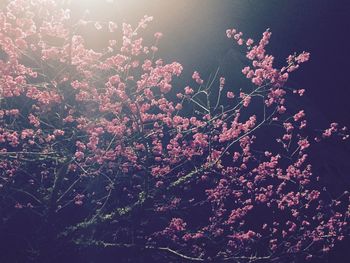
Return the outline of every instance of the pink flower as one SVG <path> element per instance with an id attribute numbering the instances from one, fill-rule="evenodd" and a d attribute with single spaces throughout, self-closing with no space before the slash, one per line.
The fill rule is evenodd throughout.
<path id="1" fill-rule="evenodd" d="M 98 22 L 95 22 L 94 26 L 97 30 L 101 30 L 102 29 L 102 25 Z"/>
<path id="2" fill-rule="evenodd" d="M 186 87 L 185 88 L 185 94 L 188 95 L 192 94 L 194 92 L 193 89 L 188 86 Z"/>
<path id="3" fill-rule="evenodd" d="M 200 77 L 199 73 L 196 71 L 195 70 L 192 76 L 192 80 L 193 78 L 198 84 L 202 84 L 203 82 L 203 81 Z"/>
<path id="4" fill-rule="evenodd" d="M 294 121 L 298 121 L 304 117 L 305 115 L 304 111 L 302 110 L 300 111 L 296 114 L 293 116 L 294 120 Z"/>
<path id="5" fill-rule="evenodd" d="M 85 195 L 81 194 L 77 194 L 74 198 L 74 203 L 79 206 L 81 206 L 83 204 L 83 200 L 85 197 Z"/>
<path id="6" fill-rule="evenodd" d="M 301 150 L 303 150 L 309 147 L 310 145 L 309 141 L 306 139 L 302 139 L 298 141 L 298 145 L 300 146 Z"/>
<path id="7" fill-rule="evenodd" d="M 77 151 L 75 154 L 76 159 L 79 161 L 81 161 L 84 157 L 84 153 L 80 151 Z"/>
<path id="8" fill-rule="evenodd" d="M 305 91 L 305 89 L 299 89 L 298 92 L 299 95 L 302 96 L 303 96 L 303 95 Z"/>
<path id="9" fill-rule="evenodd" d="M 262 78 L 256 77 L 255 76 L 252 80 L 252 84 L 253 83 L 258 86 L 261 86 L 263 82 Z"/>
<path id="10" fill-rule="evenodd" d="M 116 23 L 115 23 L 111 21 L 109 21 L 108 26 L 109 32 L 116 32 L 114 31 L 118 28 Z"/>
<path id="11" fill-rule="evenodd" d="M 170 223 L 169 225 L 169 229 L 176 231 L 182 231 L 186 229 L 186 225 L 188 225 L 182 220 L 184 219 L 178 218 L 173 218 Z"/>
<path id="12" fill-rule="evenodd" d="M 234 93 L 229 91 L 228 93 L 227 91 L 227 98 L 231 98 L 230 99 L 234 98 Z"/>
<path id="13" fill-rule="evenodd" d="M 156 32 L 154 35 L 154 37 L 157 39 L 159 39 L 164 35 L 160 32 Z"/>
<path id="14" fill-rule="evenodd" d="M 228 38 L 232 38 L 232 36 L 236 33 L 236 29 L 227 29 L 226 31 L 226 35 Z"/>
<path id="15" fill-rule="evenodd" d="M 250 70 L 250 68 L 251 67 L 247 66 L 243 68 L 242 73 L 245 75 L 247 75 Z"/>
<path id="16" fill-rule="evenodd" d="M 175 107 L 176 110 L 181 110 L 182 108 L 182 106 L 179 102 Z"/>
<path id="17" fill-rule="evenodd" d="M 38 118 L 32 114 L 29 114 L 28 118 L 30 123 L 31 124 L 35 126 L 36 127 L 40 126 L 40 122 Z"/>
<path id="18" fill-rule="evenodd" d="M 308 61 L 310 57 L 310 53 L 306 52 L 304 52 L 302 53 L 295 58 L 296 62 L 298 63 L 302 63 Z"/>
<path id="19" fill-rule="evenodd" d="M 248 107 L 249 103 L 250 105 L 251 100 L 251 96 L 245 96 L 243 100 L 243 105 L 244 107 Z"/>
<path id="20" fill-rule="evenodd" d="M 55 130 L 54 130 L 53 134 L 56 136 L 63 136 L 65 132 L 63 130 L 57 129 Z"/>
<path id="21" fill-rule="evenodd" d="M 15 208 L 18 209 L 22 209 L 23 207 L 23 205 L 17 202 L 15 205 Z"/>
<path id="22" fill-rule="evenodd" d="M 249 38 L 246 42 L 246 44 L 247 46 L 251 46 L 254 42 L 253 40 Z"/>

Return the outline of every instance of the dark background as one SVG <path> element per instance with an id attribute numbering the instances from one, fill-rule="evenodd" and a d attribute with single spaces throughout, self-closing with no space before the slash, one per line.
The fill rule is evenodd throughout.
<path id="1" fill-rule="evenodd" d="M 281 66 L 290 53 L 306 51 L 311 53 L 310 61 L 302 65 L 298 71 L 293 73 L 287 85 L 293 88 L 306 88 L 305 95 L 294 102 L 296 108 L 305 108 L 311 128 L 326 128 L 331 121 L 350 127 L 350 29 L 350 2 L 337 0 L 195 0 L 147 0 L 118 1 L 102 4 L 102 1 L 87 1 L 87 6 L 97 18 L 110 18 L 135 24 L 145 14 L 154 16 L 154 20 L 149 28 L 150 32 L 161 31 L 164 35 L 160 43 L 159 56 L 168 62 L 175 60 L 184 65 L 184 72 L 179 84 L 181 89 L 191 81 L 192 72 L 196 70 L 200 72 L 204 80 L 220 66 L 220 71 L 226 78 L 230 89 L 237 90 L 244 88 L 240 71 L 246 63 L 243 50 L 225 36 L 226 28 L 236 28 L 244 33 L 244 37 L 259 40 L 262 34 L 268 27 L 272 32 L 272 37 L 267 51 L 276 57 L 276 65 Z M 310 154 L 315 174 L 319 175 L 333 197 L 338 196 L 342 191 L 350 190 L 350 143 L 339 140 L 340 141 L 326 141 L 310 150 Z M 337 263 L 350 263 L 350 243 L 349 238 L 344 242 L 339 244 L 322 262 Z"/>
<path id="2" fill-rule="evenodd" d="M 89 0 L 85 1 L 74 1 L 81 9 L 88 8 L 92 16 L 98 18 L 110 18 L 135 24 L 145 14 L 155 16 L 150 29 L 165 33 L 160 45 L 160 56 L 169 61 L 176 60 L 184 65 L 185 72 L 189 77 L 193 70 L 199 70 L 204 77 L 215 70 L 222 60 L 234 59 L 230 63 L 232 73 L 239 71 L 242 65 L 234 64 L 235 56 L 240 56 L 241 50 L 234 43 L 226 38 L 225 29 L 234 27 L 243 32 L 244 36 L 259 40 L 262 32 L 269 28 L 273 34 L 269 46 L 268 51 L 273 54 L 280 63 L 291 53 L 296 52 L 307 51 L 311 53 L 311 60 L 300 69 L 291 80 L 294 85 L 307 90 L 307 100 L 313 107 L 317 107 L 317 113 L 329 121 L 337 121 L 345 125 L 350 125 L 350 105 L 348 101 L 349 88 L 350 34 L 350 2 L 338 0 L 218 0 L 133 0 L 125 1 L 115 0 L 113 4 L 104 1 Z M 233 50 L 228 54 L 229 48 Z M 228 66 L 230 61 L 225 61 Z"/>
<path id="3" fill-rule="evenodd" d="M 241 69 L 249 63 L 245 57 L 245 50 L 226 37 L 226 28 L 235 28 L 243 32 L 245 38 L 250 37 L 257 41 L 261 38 L 261 34 L 269 27 L 272 32 L 272 37 L 267 48 L 268 53 L 274 55 L 277 68 L 284 65 L 286 57 L 291 53 L 306 51 L 311 53 L 311 59 L 290 75 L 287 85 L 294 89 L 304 88 L 306 92 L 304 96 L 296 99 L 290 97 L 293 106 L 292 110 L 305 109 L 311 129 L 326 129 L 332 121 L 350 127 L 350 17 L 350 1 L 330 0 L 186 0 L 147 0 L 111 1 L 89 0 L 84 2 L 74 1 L 78 13 L 87 8 L 90 10 L 90 17 L 105 20 L 111 19 L 136 25 L 140 18 L 145 14 L 154 16 L 154 20 L 144 33 L 162 32 L 165 36 L 160 40 L 158 56 L 167 62 L 178 61 L 185 67 L 180 80 L 176 82 L 180 89 L 191 83 L 191 76 L 194 70 L 198 70 L 205 81 L 220 65 L 220 74 L 227 79 L 227 89 L 237 92 L 244 89 L 250 83 L 242 78 Z M 315 171 L 320 173 L 333 191 L 350 190 L 350 143 L 339 140 L 326 141 L 318 147 L 316 146 L 310 155 L 313 159 Z"/>
<path id="4" fill-rule="evenodd" d="M 234 90 L 244 89 L 240 72 L 246 62 L 243 50 L 225 36 L 226 28 L 236 28 L 244 33 L 244 36 L 259 40 L 262 32 L 269 28 L 272 32 L 272 37 L 267 51 L 275 56 L 277 65 L 282 65 L 288 55 L 296 52 L 309 51 L 312 58 L 297 71 L 293 73 L 288 85 L 293 88 L 306 88 L 306 95 L 294 102 L 306 111 L 311 127 L 320 128 L 327 128 L 329 123 L 334 121 L 350 127 L 350 29 L 350 1 L 330 0 L 127 0 L 106 1 L 102 0 L 72 0 L 78 14 L 88 7 L 91 17 L 98 19 L 123 21 L 134 24 L 145 14 L 155 16 L 148 32 L 160 31 L 165 35 L 160 43 L 159 56 L 167 62 L 178 61 L 184 66 L 184 72 L 179 84 L 181 89 L 190 82 L 192 73 L 195 69 L 200 72 L 204 80 L 220 66 L 222 74 L 227 78 L 228 86 Z M 350 142 L 334 141 L 326 141 L 321 145 L 312 149 L 310 153 L 314 168 L 314 173 L 319 174 L 332 194 L 336 195 L 345 190 L 350 190 Z M 349 240 L 339 244 L 323 262 L 336 263 L 350 263 L 350 244 Z"/>

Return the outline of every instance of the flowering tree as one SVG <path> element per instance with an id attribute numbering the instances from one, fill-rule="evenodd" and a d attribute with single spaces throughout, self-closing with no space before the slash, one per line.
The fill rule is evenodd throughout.
<path id="1" fill-rule="evenodd" d="M 228 37 L 246 50 L 247 66 L 241 71 L 247 78 L 247 86 L 238 93 L 225 85 L 225 78 L 216 74 L 207 81 L 203 80 L 198 72 L 193 72 L 193 82 L 184 88 L 172 87 L 173 79 L 179 77 L 183 67 L 177 62 L 167 63 L 157 57 L 157 45 L 162 33 L 154 33 L 154 44 L 147 45 L 140 34 L 153 18 L 145 15 L 136 27 L 126 24 L 118 25 L 111 21 L 92 21 L 87 17 L 73 18 L 65 1 L 39 0 L 12 0 L 0 14 L 0 206 L 2 238 L 14 238 L 19 245 L 18 250 L 9 247 L 0 257 L 11 258 L 13 252 L 26 261 L 51 260 L 53 255 L 97 249 L 120 252 L 129 250 L 146 253 L 155 259 L 166 257 L 170 261 L 286 262 L 323 255 L 348 233 L 348 193 L 332 198 L 312 174 L 306 151 L 315 140 L 306 129 L 307 124 L 304 111 L 291 112 L 288 108 L 288 96 L 303 96 L 304 90 L 292 90 L 285 87 L 289 74 L 310 58 L 308 52 L 288 56 L 286 66 L 277 69 L 273 65 L 274 57 L 265 51 L 272 33 L 267 30 L 258 43 L 244 38 L 242 33 L 232 29 L 226 31 Z M 95 32 L 110 37 L 104 50 L 91 50 L 81 33 L 87 28 L 94 28 Z M 315 141 L 334 135 L 347 139 L 346 130 L 333 123 Z"/>

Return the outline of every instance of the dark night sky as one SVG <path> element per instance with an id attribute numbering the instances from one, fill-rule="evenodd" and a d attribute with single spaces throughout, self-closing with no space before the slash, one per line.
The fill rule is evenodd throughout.
<path id="1" fill-rule="evenodd" d="M 350 104 L 347 99 L 350 94 L 349 74 L 350 48 L 350 2 L 338 0 L 239 0 L 133 0 L 126 1 L 115 0 L 113 4 L 99 0 L 75 1 L 82 8 L 81 2 L 85 2 L 84 7 L 90 8 L 92 15 L 97 17 L 112 18 L 122 21 L 134 23 L 145 14 L 152 15 L 155 19 L 149 31 L 160 31 L 165 33 L 160 45 L 160 56 L 169 61 L 176 60 L 184 65 L 185 70 L 184 79 L 188 78 L 194 69 L 200 71 L 204 78 L 214 71 L 222 61 L 225 69 L 223 73 L 238 77 L 244 59 L 241 50 L 225 36 L 225 29 L 235 27 L 247 36 L 258 40 L 265 29 L 270 28 L 273 34 L 268 50 L 272 54 L 276 56 L 277 62 L 283 63 L 284 59 L 293 52 L 309 51 L 311 55 L 311 60 L 295 73 L 288 84 L 293 87 L 305 88 L 307 92 L 303 102 L 311 118 L 319 120 L 323 124 L 330 121 L 337 121 L 344 125 L 350 126 Z"/>
<path id="2" fill-rule="evenodd" d="M 245 61 L 243 50 L 227 38 L 225 32 L 227 28 L 236 28 L 244 33 L 244 36 L 258 40 L 265 29 L 270 28 L 272 32 L 272 37 L 267 51 L 275 56 L 277 64 L 281 65 L 290 53 L 306 51 L 311 53 L 310 61 L 302 65 L 299 71 L 294 72 L 288 85 L 294 88 L 306 88 L 306 95 L 296 102 L 305 109 L 311 123 L 316 127 L 326 128 L 328 123 L 335 121 L 350 127 L 350 0 L 186 0 L 114 0 L 113 4 L 102 0 L 72 0 L 73 4 L 80 10 L 89 8 L 91 15 L 97 19 L 124 21 L 134 24 L 145 14 L 155 16 L 148 32 L 160 31 L 165 35 L 160 43 L 159 55 L 167 62 L 177 61 L 184 65 L 184 73 L 179 85 L 183 88 L 189 81 L 194 70 L 199 71 L 205 80 L 220 64 L 228 83 L 237 89 L 241 88 L 240 73 Z M 326 143 L 323 148 L 314 150 L 315 170 L 321 172 L 330 188 L 350 190 L 350 142 L 343 143 Z M 345 262 L 342 253 L 328 262 Z M 338 248 L 344 252 L 346 248 Z"/>
<path id="3" fill-rule="evenodd" d="M 223 73 L 232 87 L 243 89 L 240 72 L 246 61 L 241 50 L 225 36 L 226 28 L 237 28 L 247 36 L 259 41 L 262 32 L 269 28 L 272 32 L 272 37 L 267 51 L 274 55 L 277 63 L 281 65 L 290 53 L 306 51 L 311 52 L 311 60 L 302 66 L 299 71 L 293 73 L 288 85 L 293 88 L 306 88 L 306 95 L 294 103 L 304 108 L 313 127 L 325 128 L 331 122 L 335 121 L 350 128 L 350 29 L 350 1 L 330 0 L 192 0 L 141 0 L 117 1 L 108 8 L 102 7 L 100 1 L 90 1 L 90 8 L 97 17 L 110 17 L 122 21 L 134 23 L 145 14 L 152 15 L 155 19 L 150 28 L 150 32 L 160 31 L 165 34 L 160 44 L 159 56 L 169 62 L 175 60 L 183 64 L 184 72 L 180 84 L 182 88 L 189 83 L 192 72 L 197 69 L 205 79 L 220 65 Z M 327 142 L 313 149 L 310 154 L 315 173 L 319 175 L 332 193 L 338 193 L 345 190 L 350 190 L 350 146 L 349 142 Z M 350 255 L 346 248 L 350 240 L 338 246 L 336 250 L 324 262 L 346 262 Z"/>
<path id="4" fill-rule="evenodd" d="M 167 62 L 178 61 L 184 66 L 184 72 L 179 83 L 181 89 L 191 81 L 190 77 L 194 70 L 199 70 L 204 80 L 221 65 L 221 73 L 227 78 L 228 86 L 234 90 L 244 89 L 244 83 L 240 72 L 247 62 L 242 49 L 226 37 L 225 32 L 227 28 L 236 28 L 244 33 L 244 36 L 259 40 L 262 34 L 268 27 L 272 32 L 272 38 L 268 47 L 268 52 L 275 56 L 277 64 L 281 66 L 290 53 L 306 51 L 311 53 L 311 60 L 304 64 L 297 72 L 293 72 L 288 85 L 293 88 L 306 88 L 306 95 L 294 103 L 305 109 L 309 121 L 313 127 L 326 128 L 330 122 L 338 122 L 342 125 L 350 126 L 350 104 L 348 98 L 350 94 L 350 1 L 345 0 L 163 0 L 71 0 L 73 9 L 82 15 L 84 9 L 89 9 L 91 18 L 108 21 L 115 20 L 120 23 L 124 21 L 135 25 L 144 14 L 155 16 L 154 20 L 146 33 L 161 32 L 165 35 L 160 43 L 159 56 Z M 338 158 L 333 162 L 350 163 L 350 142 L 338 144 L 332 151 Z M 91 35 L 98 47 L 101 38 Z M 1 6 L 7 1 L 0 1 Z"/>
<path id="5" fill-rule="evenodd" d="M 302 65 L 298 71 L 292 73 L 287 85 L 292 88 L 306 88 L 306 94 L 292 102 L 293 110 L 305 109 L 311 129 L 325 129 L 332 121 L 350 127 L 350 105 L 349 101 L 350 89 L 349 79 L 350 43 L 350 2 L 337 0 L 187 0 L 116 0 L 112 1 L 92 0 L 76 1 L 72 0 L 78 14 L 88 7 L 91 19 L 131 23 L 135 25 L 144 14 L 155 16 L 154 20 L 145 32 L 146 36 L 160 30 L 164 35 L 160 42 L 158 55 L 167 62 L 178 61 L 184 66 L 184 71 L 179 81 L 176 82 L 177 88 L 182 89 L 191 82 L 191 76 L 194 70 L 199 71 L 204 80 L 220 66 L 220 73 L 227 79 L 227 88 L 237 92 L 250 83 L 242 77 L 241 70 L 248 63 L 243 49 L 227 38 L 225 32 L 227 28 L 236 28 L 244 33 L 244 36 L 259 40 L 262 34 L 268 27 L 272 32 L 272 37 L 267 49 L 268 53 L 274 55 L 277 66 L 281 67 L 290 53 L 306 51 L 311 53 L 310 61 Z M 334 193 L 350 189 L 350 145 L 349 141 L 326 142 L 311 149 L 310 155 L 313 162 L 315 173 L 322 175 L 328 186 Z M 101 47 L 101 40 L 93 32 L 91 36 L 97 47 Z"/>
<path id="6" fill-rule="evenodd" d="M 99 0 L 86 0 L 82 6 L 83 1 L 73 1 L 79 9 L 89 8 L 94 18 L 113 19 L 134 24 L 145 14 L 154 16 L 154 20 L 147 30 L 150 34 L 156 31 L 164 32 L 164 36 L 160 43 L 159 56 L 167 62 L 177 61 L 183 64 L 184 72 L 179 83 L 181 89 L 191 81 L 192 72 L 197 69 L 205 79 L 220 65 L 221 71 L 228 81 L 228 88 L 235 90 L 243 89 L 248 82 L 242 82 L 241 70 L 247 62 L 243 50 L 225 36 L 226 28 L 236 28 L 244 33 L 244 36 L 259 40 L 262 34 L 268 27 L 272 32 L 272 37 L 267 51 L 275 56 L 277 65 L 282 65 L 290 53 L 306 51 L 311 53 L 310 61 L 302 65 L 298 71 L 293 72 L 287 85 L 293 88 L 306 88 L 306 94 L 294 102 L 296 108 L 304 108 L 308 116 L 310 126 L 316 128 L 326 128 L 329 123 L 335 121 L 350 127 L 350 105 L 349 101 L 350 89 L 350 49 L 350 2 L 337 0 L 191 0 L 132 0 L 126 1 L 114 0 L 114 4 Z M 350 188 L 350 142 L 327 143 L 313 153 L 316 170 L 324 170 L 327 163 L 330 182 L 334 182 L 334 188 Z"/>

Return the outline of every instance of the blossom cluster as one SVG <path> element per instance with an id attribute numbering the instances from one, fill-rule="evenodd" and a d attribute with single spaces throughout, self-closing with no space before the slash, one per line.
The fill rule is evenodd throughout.
<path id="1" fill-rule="evenodd" d="M 274 57 L 265 50 L 272 34 L 268 29 L 257 44 L 251 39 L 243 40 L 243 34 L 235 29 L 226 30 L 227 36 L 246 49 L 247 65 L 241 71 L 254 88 L 237 90 L 230 89 L 224 77 L 210 79 L 207 84 L 197 71 L 193 72 L 191 86 L 175 87 L 172 82 L 181 75 L 183 68 L 179 62 L 168 63 L 157 57 L 157 45 L 163 34 L 155 33 L 151 45 L 139 35 L 154 18 L 145 15 L 136 26 L 124 23 L 94 21 L 88 17 L 75 21 L 65 1 L 41 0 L 12 0 L 0 14 L 0 191 L 0 213 L 15 217 L 15 211 L 29 209 L 55 230 L 56 237 L 78 245 L 108 243 L 139 244 L 146 249 L 150 247 L 200 261 L 230 259 L 244 260 L 252 257 L 283 261 L 295 257 L 305 257 L 326 252 L 348 233 L 349 211 L 340 206 L 350 198 L 346 192 L 338 198 L 331 198 L 315 180 L 307 151 L 313 142 L 305 135 L 306 113 L 301 109 L 295 113 L 287 107 L 288 96 L 303 96 L 304 90 L 290 91 L 284 87 L 291 73 L 310 58 L 308 52 L 287 57 L 287 65 L 281 68 L 274 67 Z M 82 33 L 87 28 L 95 30 L 95 35 L 111 32 L 107 47 L 96 50 L 90 48 Z M 324 138 L 339 134 L 347 139 L 346 129 L 333 122 L 320 136 Z M 70 211 L 83 211 L 75 218 L 66 217 Z M 40 224 L 33 224 L 33 228 L 40 233 Z M 267 139 L 264 135 L 267 130 L 273 135 Z M 223 90 L 227 98 L 220 98 Z"/>

